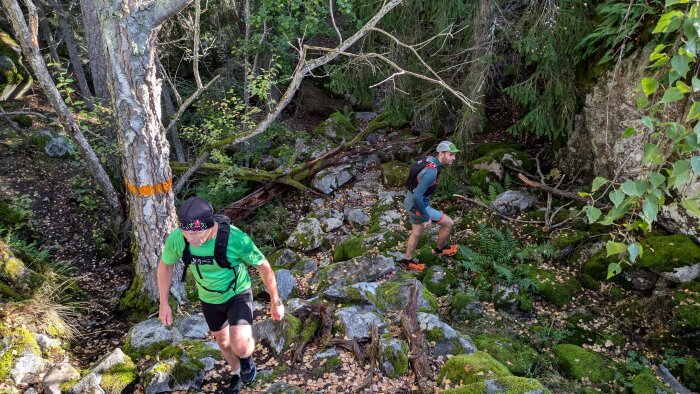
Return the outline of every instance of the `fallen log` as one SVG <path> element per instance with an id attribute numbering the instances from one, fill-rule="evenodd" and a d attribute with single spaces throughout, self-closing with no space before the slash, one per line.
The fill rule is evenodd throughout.
<path id="1" fill-rule="evenodd" d="M 580 201 L 588 204 L 592 204 L 599 208 L 609 208 L 609 205 L 603 203 L 599 201 L 596 201 L 589 197 L 580 196 L 580 195 L 562 190 L 560 190 L 542 183 L 536 182 L 526 177 L 524 174 L 521 173 L 516 176 L 528 186 L 534 188 L 544 191 L 548 193 L 573 200 Z"/>

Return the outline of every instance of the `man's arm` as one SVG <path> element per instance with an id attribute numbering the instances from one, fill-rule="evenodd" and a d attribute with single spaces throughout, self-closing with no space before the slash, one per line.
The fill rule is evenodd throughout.
<path id="1" fill-rule="evenodd" d="M 423 221 L 423 222 L 427 222 L 431 219 L 426 209 L 424 201 L 424 195 L 428 188 L 433 184 L 435 180 L 437 175 L 437 171 L 435 169 L 427 168 L 419 173 L 419 184 L 415 189 L 413 193 L 413 204 L 418 210 Z"/>
<path id="2" fill-rule="evenodd" d="M 172 312 L 168 302 L 171 283 L 174 269 L 174 265 L 169 265 L 160 260 L 157 270 L 157 276 L 159 292 L 159 318 L 163 324 L 163 325 L 168 326 L 172 323 Z"/>
<path id="3" fill-rule="evenodd" d="M 281 320 L 284 314 L 284 307 L 282 304 L 278 294 L 276 280 L 274 272 L 268 261 L 264 259 L 261 264 L 256 267 L 270 296 L 270 310 L 273 320 Z"/>

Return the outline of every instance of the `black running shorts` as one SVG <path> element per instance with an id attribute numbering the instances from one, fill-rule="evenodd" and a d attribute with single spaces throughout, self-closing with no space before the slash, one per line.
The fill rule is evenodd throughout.
<path id="1" fill-rule="evenodd" d="M 252 290 L 250 289 L 238 294 L 223 304 L 213 304 L 201 302 L 203 314 L 210 330 L 214 332 L 222 329 L 230 325 L 252 325 L 253 319 Z"/>

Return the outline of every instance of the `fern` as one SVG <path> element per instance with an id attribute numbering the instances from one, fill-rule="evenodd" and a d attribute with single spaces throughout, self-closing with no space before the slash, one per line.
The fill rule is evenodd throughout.
<path id="1" fill-rule="evenodd" d="M 511 189 L 512 185 L 512 180 L 509 174 L 507 172 L 504 177 L 503 186 L 504 189 L 507 190 Z"/>
<path id="2" fill-rule="evenodd" d="M 496 199 L 498 195 L 502 193 L 504 191 L 503 187 L 500 183 L 494 182 L 489 182 L 488 187 L 488 197 L 489 201 L 492 201 Z"/>
<path id="3" fill-rule="evenodd" d="M 478 198 L 484 197 L 485 195 L 484 191 L 478 186 L 474 185 L 471 185 L 467 186 L 467 191 L 472 195 Z"/>

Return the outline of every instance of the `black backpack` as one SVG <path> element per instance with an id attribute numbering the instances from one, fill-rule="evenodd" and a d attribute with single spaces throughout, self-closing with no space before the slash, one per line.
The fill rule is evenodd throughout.
<path id="1" fill-rule="evenodd" d="M 223 291 L 210 289 L 202 285 L 195 277 L 195 281 L 205 290 L 223 294 L 227 292 L 233 287 L 234 291 L 237 283 L 239 264 L 234 269 L 227 257 L 227 249 L 230 232 L 230 219 L 224 215 L 214 215 L 215 223 L 219 224 L 216 238 L 213 258 L 220 267 L 226 269 L 231 269 L 234 273 L 234 278 L 227 288 Z M 182 259 L 184 266 L 181 280 L 184 284 L 189 266 L 194 257 L 191 253 L 189 247 L 189 243 L 185 237 L 185 246 L 183 250 Z M 201 272 L 199 268 L 199 264 L 195 265 L 200 278 L 203 279 Z"/>
<path id="2" fill-rule="evenodd" d="M 406 187 L 412 193 L 419 184 L 418 175 L 423 169 L 428 168 L 435 168 L 438 172 L 435 182 L 427 189 L 424 195 L 428 196 L 432 195 L 435 191 L 437 187 L 438 181 L 440 174 L 437 166 L 426 157 L 413 164 L 410 168 L 408 177 L 406 183 Z"/>

